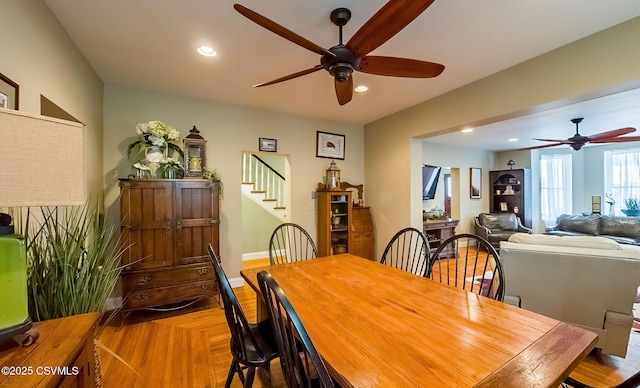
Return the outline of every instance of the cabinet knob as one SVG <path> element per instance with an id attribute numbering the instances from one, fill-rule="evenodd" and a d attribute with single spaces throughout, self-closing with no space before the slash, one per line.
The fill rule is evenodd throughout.
<path id="1" fill-rule="evenodd" d="M 176 223 L 176 228 L 177 230 L 181 230 L 181 220 L 178 220 Z"/>
<path id="2" fill-rule="evenodd" d="M 205 284 L 203 284 L 200 286 L 201 290 L 207 290 L 208 288 L 209 287 Z"/>
<path id="3" fill-rule="evenodd" d="M 151 294 L 149 293 L 140 293 L 142 294 L 137 294 L 135 297 L 135 299 L 139 301 L 143 301 L 151 297 Z"/>
<path id="4" fill-rule="evenodd" d="M 208 274 L 209 270 L 206 268 L 200 268 L 198 271 L 198 275 L 200 276 L 204 276 Z"/>
<path id="5" fill-rule="evenodd" d="M 172 227 L 172 220 L 170 220 L 166 222 L 166 231 L 169 232 L 171 231 Z"/>
<path id="6" fill-rule="evenodd" d="M 152 280 L 150 276 L 141 276 L 138 280 L 137 284 L 141 286 L 144 285 Z"/>

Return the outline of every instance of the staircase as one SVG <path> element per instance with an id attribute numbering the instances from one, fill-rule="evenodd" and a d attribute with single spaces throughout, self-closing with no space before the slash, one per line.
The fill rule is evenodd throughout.
<path id="1" fill-rule="evenodd" d="M 246 152 L 243 154 L 242 187 L 242 193 L 254 202 L 271 214 L 275 216 L 283 222 L 287 222 L 287 213 L 285 203 L 285 178 L 257 155 Z"/>

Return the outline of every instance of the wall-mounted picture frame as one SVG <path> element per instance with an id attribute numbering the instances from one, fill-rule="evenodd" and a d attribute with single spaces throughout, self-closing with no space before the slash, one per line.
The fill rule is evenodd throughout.
<path id="1" fill-rule="evenodd" d="M 19 85 L 1 73 L 0 74 L 0 108 L 18 110 L 19 108 Z"/>
<path id="2" fill-rule="evenodd" d="M 268 152 L 277 152 L 277 141 L 276 139 L 266 138 L 259 138 L 259 151 Z"/>
<path id="3" fill-rule="evenodd" d="M 470 168 L 470 199 L 477 199 L 481 198 L 482 188 L 482 172 L 481 168 Z"/>
<path id="4" fill-rule="evenodd" d="M 345 160 L 345 135 L 317 131 L 317 138 L 316 157 L 319 157 L 333 159 L 338 159 Z"/>

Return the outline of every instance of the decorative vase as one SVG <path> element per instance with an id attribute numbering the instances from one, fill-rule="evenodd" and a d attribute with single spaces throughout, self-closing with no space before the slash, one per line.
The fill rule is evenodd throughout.
<path id="1" fill-rule="evenodd" d="M 164 172 L 164 178 L 169 179 L 175 179 L 176 175 L 176 170 L 172 168 L 167 168 Z"/>
<path id="2" fill-rule="evenodd" d="M 631 217 L 639 217 L 640 215 L 640 210 L 638 209 L 621 209 L 621 210 L 626 216 Z"/>
<path id="3" fill-rule="evenodd" d="M 150 168 L 150 172 L 151 178 L 163 178 L 163 172 L 159 169 L 161 161 L 166 159 L 168 154 L 168 147 L 148 146 L 145 150 L 145 157 L 146 163 Z"/>

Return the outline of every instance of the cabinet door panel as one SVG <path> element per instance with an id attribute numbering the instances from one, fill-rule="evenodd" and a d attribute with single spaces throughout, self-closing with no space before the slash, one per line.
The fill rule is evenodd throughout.
<path id="1" fill-rule="evenodd" d="M 176 265 L 208 261 L 207 245 L 211 243 L 215 250 L 219 252 L 218 237 L 218 185 L 211 186 L 206 182 L 185 182 L 176 182 L 176 201 L 179 205 L 179 210 L 176 214 L 177 221 L 176 234 Z"/>
<path id="2" fill-rule="evenodd" d="M 123 185 L 121 202 L 122 228 L 123 239 L 131 245 L 123 257 L 123 264 L 136 263 L 126 269 L 146 269 L 172 266 L 174 259 L 174 235 L 173 231 L 172 186 L 171 182 L 148 182 L 142 183 L 134 181 L 130 181 Z"/>

